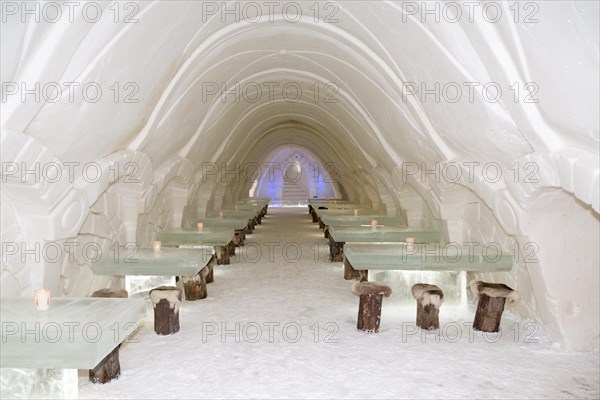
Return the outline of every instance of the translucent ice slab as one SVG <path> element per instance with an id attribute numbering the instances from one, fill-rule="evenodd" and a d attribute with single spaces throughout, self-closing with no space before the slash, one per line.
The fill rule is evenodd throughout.
<path id="1" fill-rule="evenodd" d="M 409 251 L 406 244 L 396 243 L 347 243 L 344 247 L 344 255 L 355 270 L 401 270 L 424 271 L 507 271 L 512 268 L 513 262 L 512 254 L 508 253 L 496 252 L 496 249 L 482 252 L 482 247 L 464 248 L 457 245 L 434 243 L 415 244 L 413 249 Z"/>
<path id="2" fill-rule="evenodd" d="M 442 241 L 442 235 L 440 231 L 434 230 L 416 230 L 413 228 L 407 228 L 388 226 L 377 227 L 365 226 L 356 226 L 352 227 L 344 226 L 340 227 L 330 226 L 329 231 L 330 237 L 337 242 L 404 242 L 407 237 L 413 237 L 417 243 L 433 243 Z"/>
<path id="3" fill-rule="evenodd" d="M 136 298 L 74 298 L 58 297 L 51 300 L 50 308 L 45 311 L 38 311 L 32 298 L 2 298 L 0 317 L 2 328 L 2 350 L 0 354 L 0 364 L 2 368 L 43 368 L 66 369 L 92 369 L 109 353 L 130 334 L 135 331 L 146 314 L 146 304 L 144 299 Z"/>
<path id="4" fill-rule="evenodd" d="M 353 216 L 352 213 L 349 215 L 327 215 L 322 217 L 321 220 L 325 225 L 337 227 L 350 226 L 366 226 L 371 227 L 372 220 L 377 220 L 378 227 L 386 226 L 405 227 L 407 223 L 406 218 L 394 216 L 366 215 Z"/>
<path id="5" fill-rule="evenodd" d="M 160 231 L 157 234 L 157 240 L 160 240 L 162 246 L 178 246 L 182 245 L 205 246 L 223 246 L 228 244 L 233 238 L 235 234 L 234 229 L 204 229 L 200 231 L 196 229 L 172 229 Z"/>
<path id="6" fill-rule="evenodd" d="M 240 230 L 245 228 L 248 224 L 248 219 L 240 218 L 201 218 L 196 220 L 199 223 L 204 223 L 204 228 L 225 227 L 229 227 L 234 229 L 238 229 Z"/>
<path id="7" fill-rule="evenodd" d="M 214 251 L 212 247 L 193 248 L 192 249 L 164 248 L 157 252 L 152 249 L 140 249 L 128 253 L 127 250 L 120 251 L 116 257 L 112 254 L 102 257 L 97 261 L 91 264 L 91 268 L 94 274 L 99 275 L 121 275 L 156 276 L 193 276 L 199 271 L 209 262 L 213 255 Z"/>

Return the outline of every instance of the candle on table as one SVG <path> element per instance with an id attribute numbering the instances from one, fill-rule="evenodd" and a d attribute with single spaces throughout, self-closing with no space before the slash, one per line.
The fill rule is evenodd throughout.
<path id="1" fill-rule="evenodd" d="M 414 237 L 407 237 L 406 240 L 406 245 L 407 251 L 414 251 L 415 240 Z"/>
<path id="2" fill-rule="evenodd" d="M 374 219 L 371 222 L 371 224 L 372 228 L 376 228 L 378 224 L 378 221 Z"/>
<path id="3" fill-rule="evenodd" d="M 34 291 L 35 301 L 35 305 L 36 303 L 37 310 L 41 311 L 48 310 L 50 302 L 50 291 L 45 289 L 39 289 Z"/>
<path id="4" fill-rule="evenodd" d="M 358 214 L 358 210 L 356 209 L 354 209 L 354 216 L 357 216 Z"/>
<path id="5" fill-rule="evenodd" d="M 197 227 L 199 231 L 202 231 L 203 229 L 203 222 L 199 222 L 198 224 L 197 222 Z"/>
<path id="6" fill-rule="evenodd" d="M 161 248 L 161 242 L 157 240 L 155 241 L 153 241 L 153 249 L 155 253 L 158 252 L 160 252 Z"/>

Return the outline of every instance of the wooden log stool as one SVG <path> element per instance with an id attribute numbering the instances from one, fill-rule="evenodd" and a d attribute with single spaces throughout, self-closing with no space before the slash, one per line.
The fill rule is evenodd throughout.
<path id="1" fill-rule="evenodd" d="M 234 240 L 234 244 L 239 247 L 242 246 L 244 246 L 245 242 L 245 229 L 236 229 L 235 232 Z"/>
<path id="2" fill-rule="evenodd" d="M 230 256 L 234 256 L 235 254 L 235 247 L 236 247 L 234 242 L 235 238 L 235 237 L 228 243 L 227 248 L 228 253 Z"/>
<path id="3" fill-rule="evenodd" d="M 118 344 L 113 351 L 106 356 L 95 368 L 89 370 L 89 380 L 94 383 L 98 383 L 103 384 L 119 377 L 121 371 L 120 369 L 119 352 L 121 344 Z M 101 289 L 93 293 L 90 297 L 111 298 L 128 298 L 127 290 L 111 288 L 113 289 Z"/>
<path id="4" fill-rule="evenodd" d="M 179 331 L 180 327 L 179 322 L 179 308 L 182 297 L 181 289 L 173 286 L 161 286 L 151 290 L 149 294 L 154 310 L 154 329 L 157 334 L 162 335 L 174 334 Z"/>
<path id="5" fill-rule="evenodd" d="M 413 286 L 411 291 L 413 296 L 417 302 L 417 306 L 416 325 L 425 330 L 434 330 L 439 329 L 439 309 L 443 301 L 443 291 L 438 286 L 429 284 L 418 283 Z"/>
<path id="6" fill-rule="evenodd" d="M 498 332 L 500 327 L 501 317 L 504 310 L 505 302 L 512 303 L 518 302 L 520 298 L 520 293 L 503 284 L 497 284 L 480 281 L 472 281 L 468 284 L 474 297 L 478 299 L 478 303 L 476 313 L 473 324 L 473 329 L 486 332 Z"/>
<path id="7" fill-rule="evenodd" d="M 317 214 L 315 210 L 313 209 L 311 213 L 312 218 L 312 222 L 315 223 L 319 221 L 318 215 Z"/>
<path id="8" fill-rule="evenodd" d="M 345 243 L 345 242 L 335 242 L 331 236 L 329 237 L 330 257 L 330 261 L 333 262 L 342 262 L 343 260 L 343 247 Z"/>
<path id="9" fill-rule="evenodd" d="M 230 263 L 230 258 L 228 249 L 228 245 L 224 246 L 215 246 L 215 252 L 217 260 L 217 264 L 220 265 L 229 265 Z"/>
<path id="10" fill-rule="evenodd" d="M 392 292 L 390 287 L 383 283 L 377 282 L 357 282 L 353 284 L 352 289 L 353 293 L 361 297 L 360 298 L 357 325 L 357 329 L 368 332 L 377 333 L 379 330 L 383 297 L 389 297 Z"/>
<path id="11" fill-rule="evenodd" d="M 344 268 L 344 280 L 357 280 L 363 282 L 368 281 L 368 270 L 355 270 L 347 258 L 343 256 Z"/>
<path id="12" fill-rule="evenodd" d="M 203 299 L 207 297 L 206 277 L 208 276 L 208 268 L 204 267 L 200 272 L 193 276 L 186 276 L 178 277 L 178 280 L 181 280 L 183 285 L 185 297 L 186 301 L 193 301 Z M 205 268 L 207 271 L 203 273 L 202 272 Z"/>
<path id="13" fill-rule="evenodd" d="M 212 254 L 211 258 L 202 271 L 206 269 L 205 274 L 206 274 L 205 281 L 206 284 L 214 282 L 214 266 L 217 265 L 217 260 L 216 255 Z"/>

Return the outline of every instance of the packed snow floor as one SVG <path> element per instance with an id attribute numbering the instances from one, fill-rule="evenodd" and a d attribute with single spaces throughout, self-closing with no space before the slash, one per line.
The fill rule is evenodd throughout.
<path id="1" fill-rule="evenodd" d="M 473 305 L 466 309 L 443 305 L 440 313 L 441 335 L 423 334 L 414 328 L 415 304 L 403 305 L 384 300 L 380 333 L 368 334 L 355 330 L 359 300 L 351 291 L 352 282 L 344 280 L 342 263 L 327 262 L 326 240 L 304 208 L 272 208 L 229 265 L 215 267 L 215 282 L 208 285 L 209 298 L 203 300 L 183 303 L 180 310 L 181 331 L 168 337 L 154 334 L 151 318 L 147 319 L 131 342 L 121 347 L 120 356 L 122 373 L 119 379 L 103 386 L 90 383 L 84 370 L 80 372 L 80 398 L 91 398 L 364 398 L 599 398 L 599 352 L 566 352 L 551 343 L 532 321 L 518 320 L 508 307 L 503 316 L 502 333 L 485 335 L 470 328 L 474 314 Z"/>

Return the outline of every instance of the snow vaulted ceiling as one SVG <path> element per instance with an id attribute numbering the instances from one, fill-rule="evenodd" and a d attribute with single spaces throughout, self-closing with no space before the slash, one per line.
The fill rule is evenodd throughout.
<path id="1" fill-rule="evenodd" d="M 598 2 L 471 2 L 441 3 L 365 1 L 225 3 L 215 2 L 185 1 L 139 2 L 79 2 L 74 6 L 53 6 L 6 2 L 2 6 L 2 162 L 17 163 L 3 169 L 2 222 L 3 239 L 26 243 L 89 239 L 105 246 L 112 240 L 148 242 L 155 226 L 179 225 L 192 217 L 216 210 L 222 203 L 246 195 L 253 182 L 242 179 L 221 179 L 206 165 L 228 166 L 262 163 L 279 147 L 292 145 L 303 149 L 321 163 L 337 165 L 340 194 L 391 213 L 404 209 L 412 222 L 442 221 L 448 240 L 498 240 L 506 249 L 511 241 L 538 244 L 539 256 L 536 264 L 520 257 L 511 273 L 483 277 L 511 283 L 527 294 L 521 313 L 541 319 L 552 336 L 572 348 L 598 347 L 598 237 L 599 183 Z M 17 257 L 3 257 L 2 289 L 14 294 L 27 293 L 40 283 L 68 294 L 87 293 L 92 287 L 107 284 L 91 276 L 82 260 L 43 261 L 35 267 Z M 37 162 L 74 163 L 75 179 L 56 182 L 21 175 L 13 168 Z M 418 172 L 454 161 L 462 170 L 462 179 L 453 182 Z M 96 162 L 102 175 L 98 180 L 81 178 L 84 165 Z M 486 179 L 486 163 L 501 167 L 500 180 Z M 126 174 L 135 174 L 133 182 L 122 182 Z M 537 180 L 524 179 L 533 171 Z"/>

